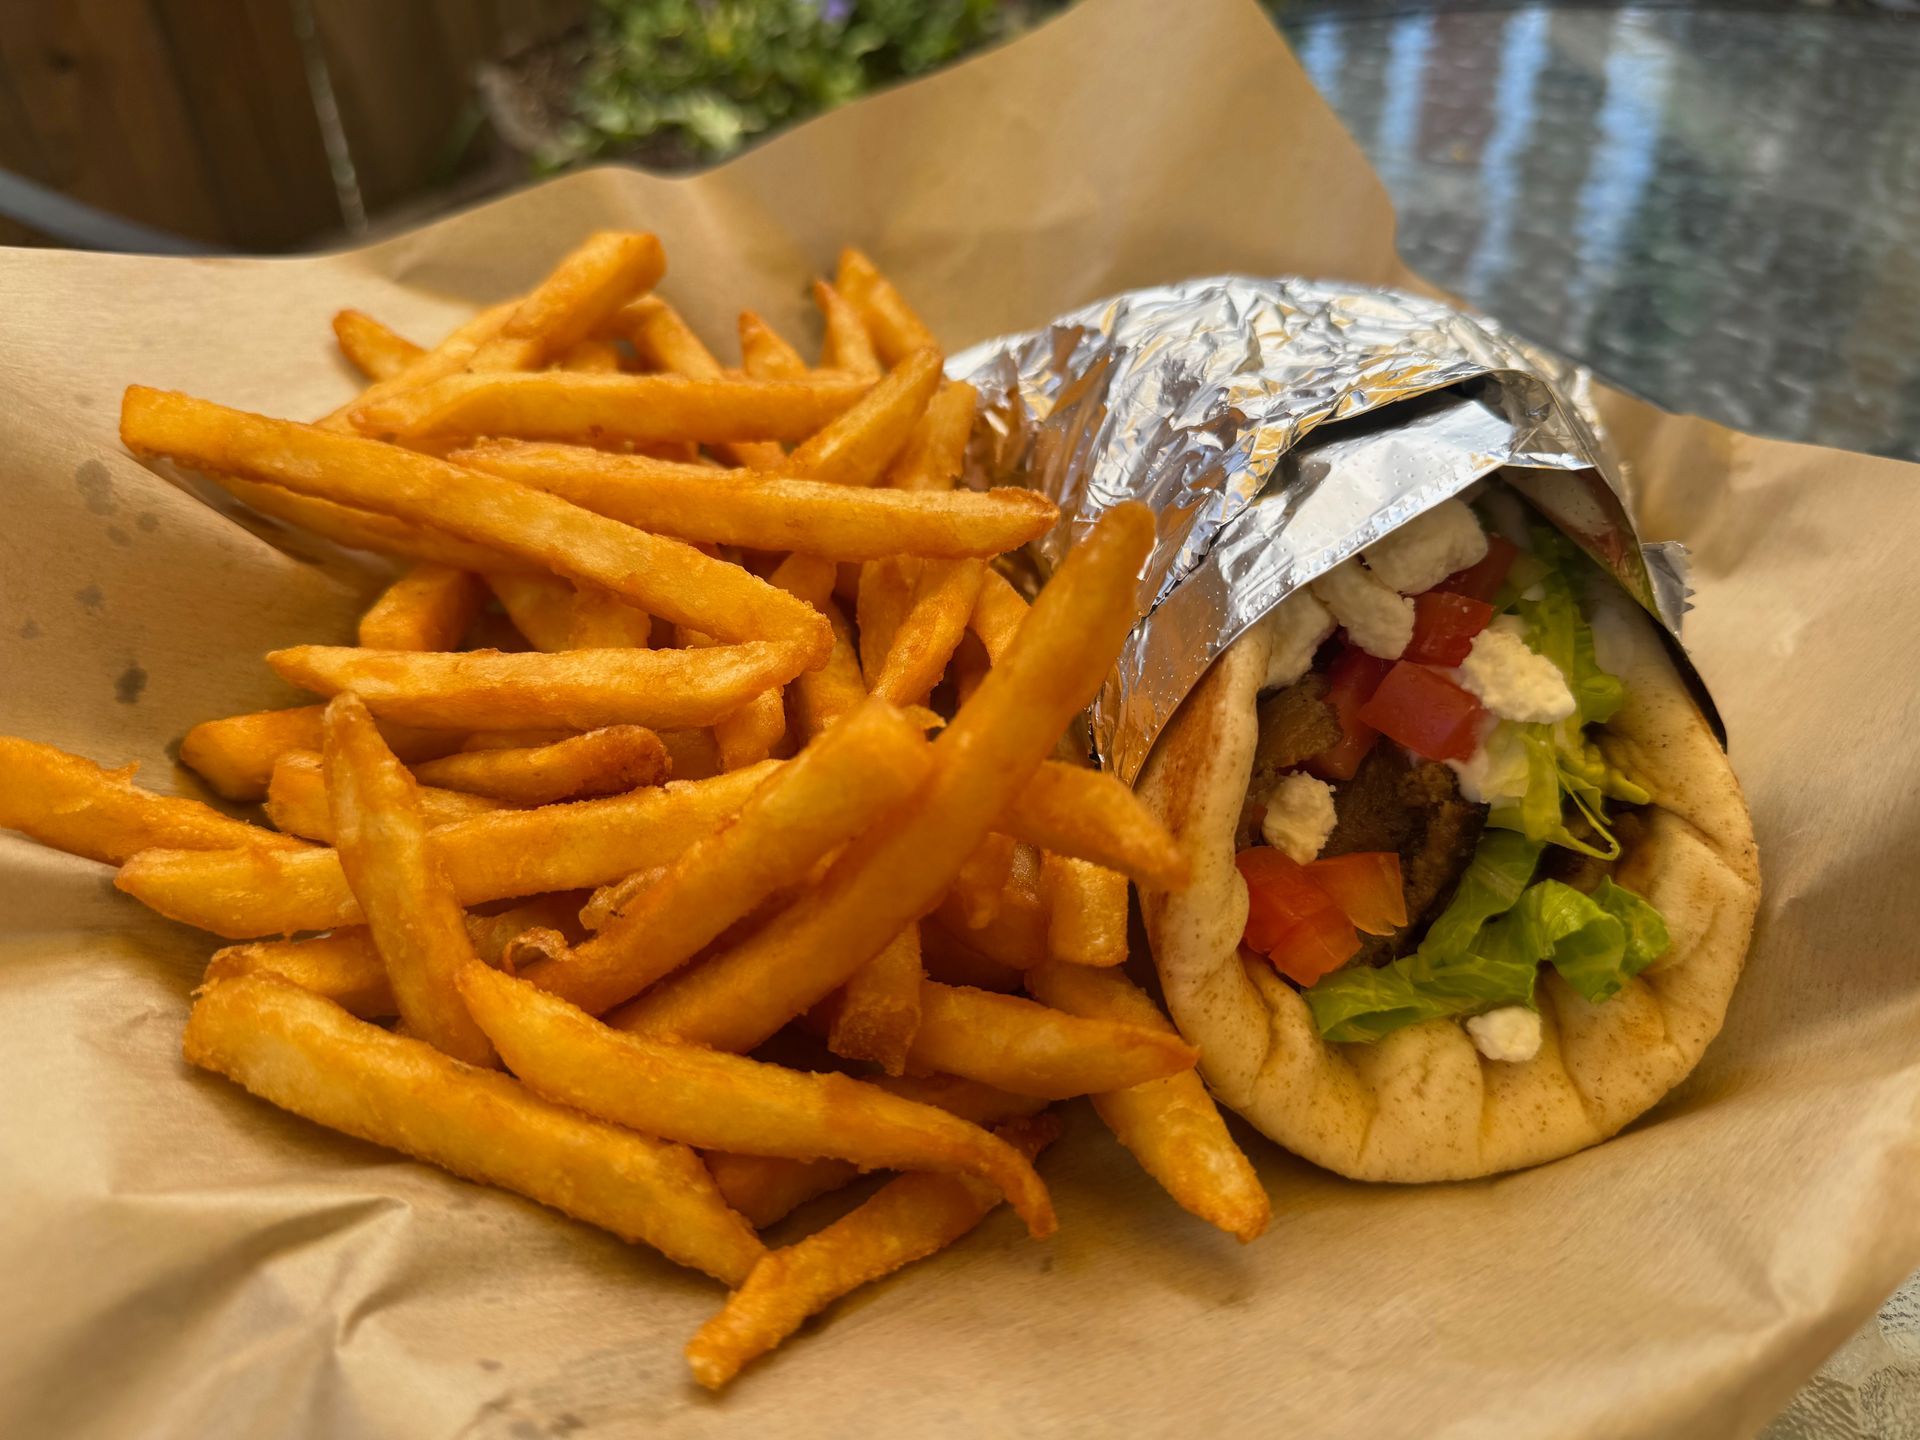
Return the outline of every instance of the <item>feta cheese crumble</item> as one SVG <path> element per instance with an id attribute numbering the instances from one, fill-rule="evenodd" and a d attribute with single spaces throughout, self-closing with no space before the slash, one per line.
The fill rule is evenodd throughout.
<path id="1" fill-rule="evenodd" d="M 1489 1060 L 1516 1063 L 1532 1060 L 1539 1052 L 1543 1040 L 1542 1021 L 1538 1012 L 1523 1006 L 1506 1006 L 1466 1019 L 1465 1026 L 1476 1048 Z"/>
<path id="2" fill-rule="evenodd" d="M 1364 561 L 1375 577 L 1402 595 L 1424 592 L 1450 575 L 1478 563 L 1487 553 L 1488 541 L 1472 509 L 1460 499 L 1450 498 L 1417 516 L 1370 546 L 1364 553 Z"/>
<path id="3" fill-rule="evenodd" d="M 1414 604 L 1367 571 L 1356 559 L 1350 559 L 1316 580 L 1310 586 L 1311 593 L 1331 611 L 1352 642 L 1368 653 L 1382 659 L 1398 659 L 1412 639 L 1414 620 Z"/>
<path id="4" fill-rule="evenodd" d="M 1557 722 L 1570 716 L 1575 711 L 1575 700 L 1558 665 L 1531 649 L 1511 625 L 1497 621 L 1474 638 L 1470 652 L 1456 672 L 1461 685 L 1477 696 L 1488 709 L 1503 719 L 1526 723 Z"/>
<path id="5" fill-rule="evenodd" d="M 1291 594 L 1270 612 L 1265 622 L 1271 634 L 1270 655 L 1262 690 L 1271 690 L 1293 684 L 1308 671 L 1318 648 L 1335 630 L 1337 623 L 1325 606 L 1306 588 Z"/>
<path id="6" fill-rule="evenodd" d="M 1266 842 L 1300 864 L 1306 864 L 1316 858 L 1334 829 L 1336 821 L 1335 806 L 1332 789 L 1327 783 L 1304 773 L 1293 773 L 1283 777 L 1268 795 L 1260 831 Z"/>
<path id="7" fill-rule="evenodd" d="M 1517 730 L 1511 724 L 1496 724 L 1483 738 L 1481 745 L 1465 760 L 1443 761 L 1454 774 L 1461 796 L 1472 803 L 1494 805 L 1522 800 L 1527 790 L 1529 779 L 1528 754 Z"/>

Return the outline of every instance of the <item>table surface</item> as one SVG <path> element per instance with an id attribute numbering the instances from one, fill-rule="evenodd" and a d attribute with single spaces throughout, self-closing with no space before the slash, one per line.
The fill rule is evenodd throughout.
<path id="1" fill-rule="evenodd" d="M 1525 8 L 1392 14 L 1353 4 L 1323 3 L 1282 20 L 1292 47 L 1381 173 L 1400 215 L 1399 248 L 1414 269 L 1515 329 L 1653 401 L 1752 432 L 1920 460 L 1920 14 Z M 1920 1434 L 1920 1275 L 1844 1346 L 1766 1431 L 1765 1440 L 1828 1440 Z"/>

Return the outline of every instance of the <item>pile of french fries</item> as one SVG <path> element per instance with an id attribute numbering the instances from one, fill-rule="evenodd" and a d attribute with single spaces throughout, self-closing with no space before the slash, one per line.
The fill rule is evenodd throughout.
<path id="1" fill-rule="evenodd" d="M 132 453 L 198 472 L 265 514 L 405 563 L 346 646 L 304 644 L 265 659 L 325 705 L 209 720 L 184 737 L 180 758 L 223 798 L 264 803 L 271 830 L 27 739 L 0 738 L 0 824 L 118 869 L 117 887 L 161 913 L 238 942 L 213 954 L 186 1027 L 185 1056 L 287 1111 L 552 1206 L 722 1280 L 732 1294 L 686 1349 L 695 1379 L 716 1388 L 839 1296 L 957 1240 L 1004 1198 L 1036 1237 L 1056 1224 L 1035 1157 L 1059 1131 L 1047 1105 L 1081 1095 L 1179 1205 L 1247 1241 L 1265 1229 L 1269 1202 L 1194 1071 L 1196 1056 L 1125 973 L 1129 879 L 1166 890 L 1186 881 L 1179 849 L 1121 783 L 1057 753 L 1063 731 L 1093 697 L 1131 624 L 1154 524 L 1138 505 L 1110 511 L 1030 603 L 988 563 L 1048 531 L 1057 513 L 1034 491 L 958 489 L 976 404 L 897 289 L 855 250 L 814 290 L 825 336 L 815 365 L 751 312 L 739 318 L 740 367 L 726 369 L 655 290 L 666 262 L 651 234 L 596 234 L 526 297 L 482 312 L 428 350 L 349 310 L 335 334 L 370 383 L 358 400 L 312 425 L 135 386 L 125 393 L 121 435 Z M 870 1170 L 901 1172 L 821 1229 L 769 1250 L 760 1232 Z"/>

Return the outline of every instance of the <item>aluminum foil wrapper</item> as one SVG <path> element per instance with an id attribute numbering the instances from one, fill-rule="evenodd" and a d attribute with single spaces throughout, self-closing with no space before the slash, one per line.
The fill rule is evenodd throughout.
<path id="1" fill-rule="evenodd" d="M 948 373 L 979 388 L 982 410 L 969 463 L 969 484 L 1029 484 L 1059 503 L 1061 523 L 1028 549 L 1041 579 L 1110 505 L 1141 499 L 1157 513 L 1158 535 L 1139 593 L 1142 613 L 1091 711 L 1091 746 L 1101 762 L 1131 783 L 1164 726 L 1216 656 L 1288 594 L 1428 508 L 1497 471 L 1612 575 L 1671 635 L 1682 667 L 1717 730 L 1718 718 L 1676 640 L 1688 592 L 1683 548 L 1639 543 L 1618 477 L 1584 401 L 1585 373 L 1510 337 L 1488 320 L 1411 293 L 1299 279 L 1226 276 L 1128 292 L 1088 305 L 1032 332 L 989 340 L 952 358 Z"/>

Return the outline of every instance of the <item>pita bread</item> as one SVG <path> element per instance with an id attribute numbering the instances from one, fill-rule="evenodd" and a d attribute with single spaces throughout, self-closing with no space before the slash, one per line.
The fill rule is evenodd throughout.
<path id="1" fill-rule="evenodd" d="M 1593 616 L 1598 659 L 1626 682 L 1626 703 L 1599 735 L 1603 749 L 1639 779 L 1653 797 L 1644 834 L 1621 859 L 1615 876 L 1661 909 L 1673 942 L 1666 954 L 1615 998 L 1599 1005 L 1584 1001 L 1547 968 L 1538 988 L 1546 1038 L 1536 1059 L 1519 1064 L 1483 1059 L 1457 1020 L 1437 1020 L 1407 1027 L 1374 1044 L 1330 1044 L 1320 1039 L 1303 998 L 1265 964 L 1244 962 L 1238 947 L 1247 915 L 1247 892 L 1234 864 L 1233 833 L 1253 770 L 1257 693 L 1267 667 L 1268 627 L 1257 626 L 1224 653 L 1163 734 L 1140 779 L 1139 794 L 1174 832 L 1192 864 L 1193 882 L 1182 894 L 1142 896 L 1147 928 L 1172 1018 L 1202 1053 L 1201 1071 L 1220 1099 L 1282 1145 L 1318 1165 L 1359 1180 L 1417 1182 L 1473 1178 L 1549 1161 L 1609 1138 L 1659 1100 L 1690 1071 L 1719 1030 L 1744 961 L 1758 903 L 1759 875 L 1749 813 L 1727 759 L 1692 701 L 1649 620 L 1623 596 L 1608 595 Z"/>

